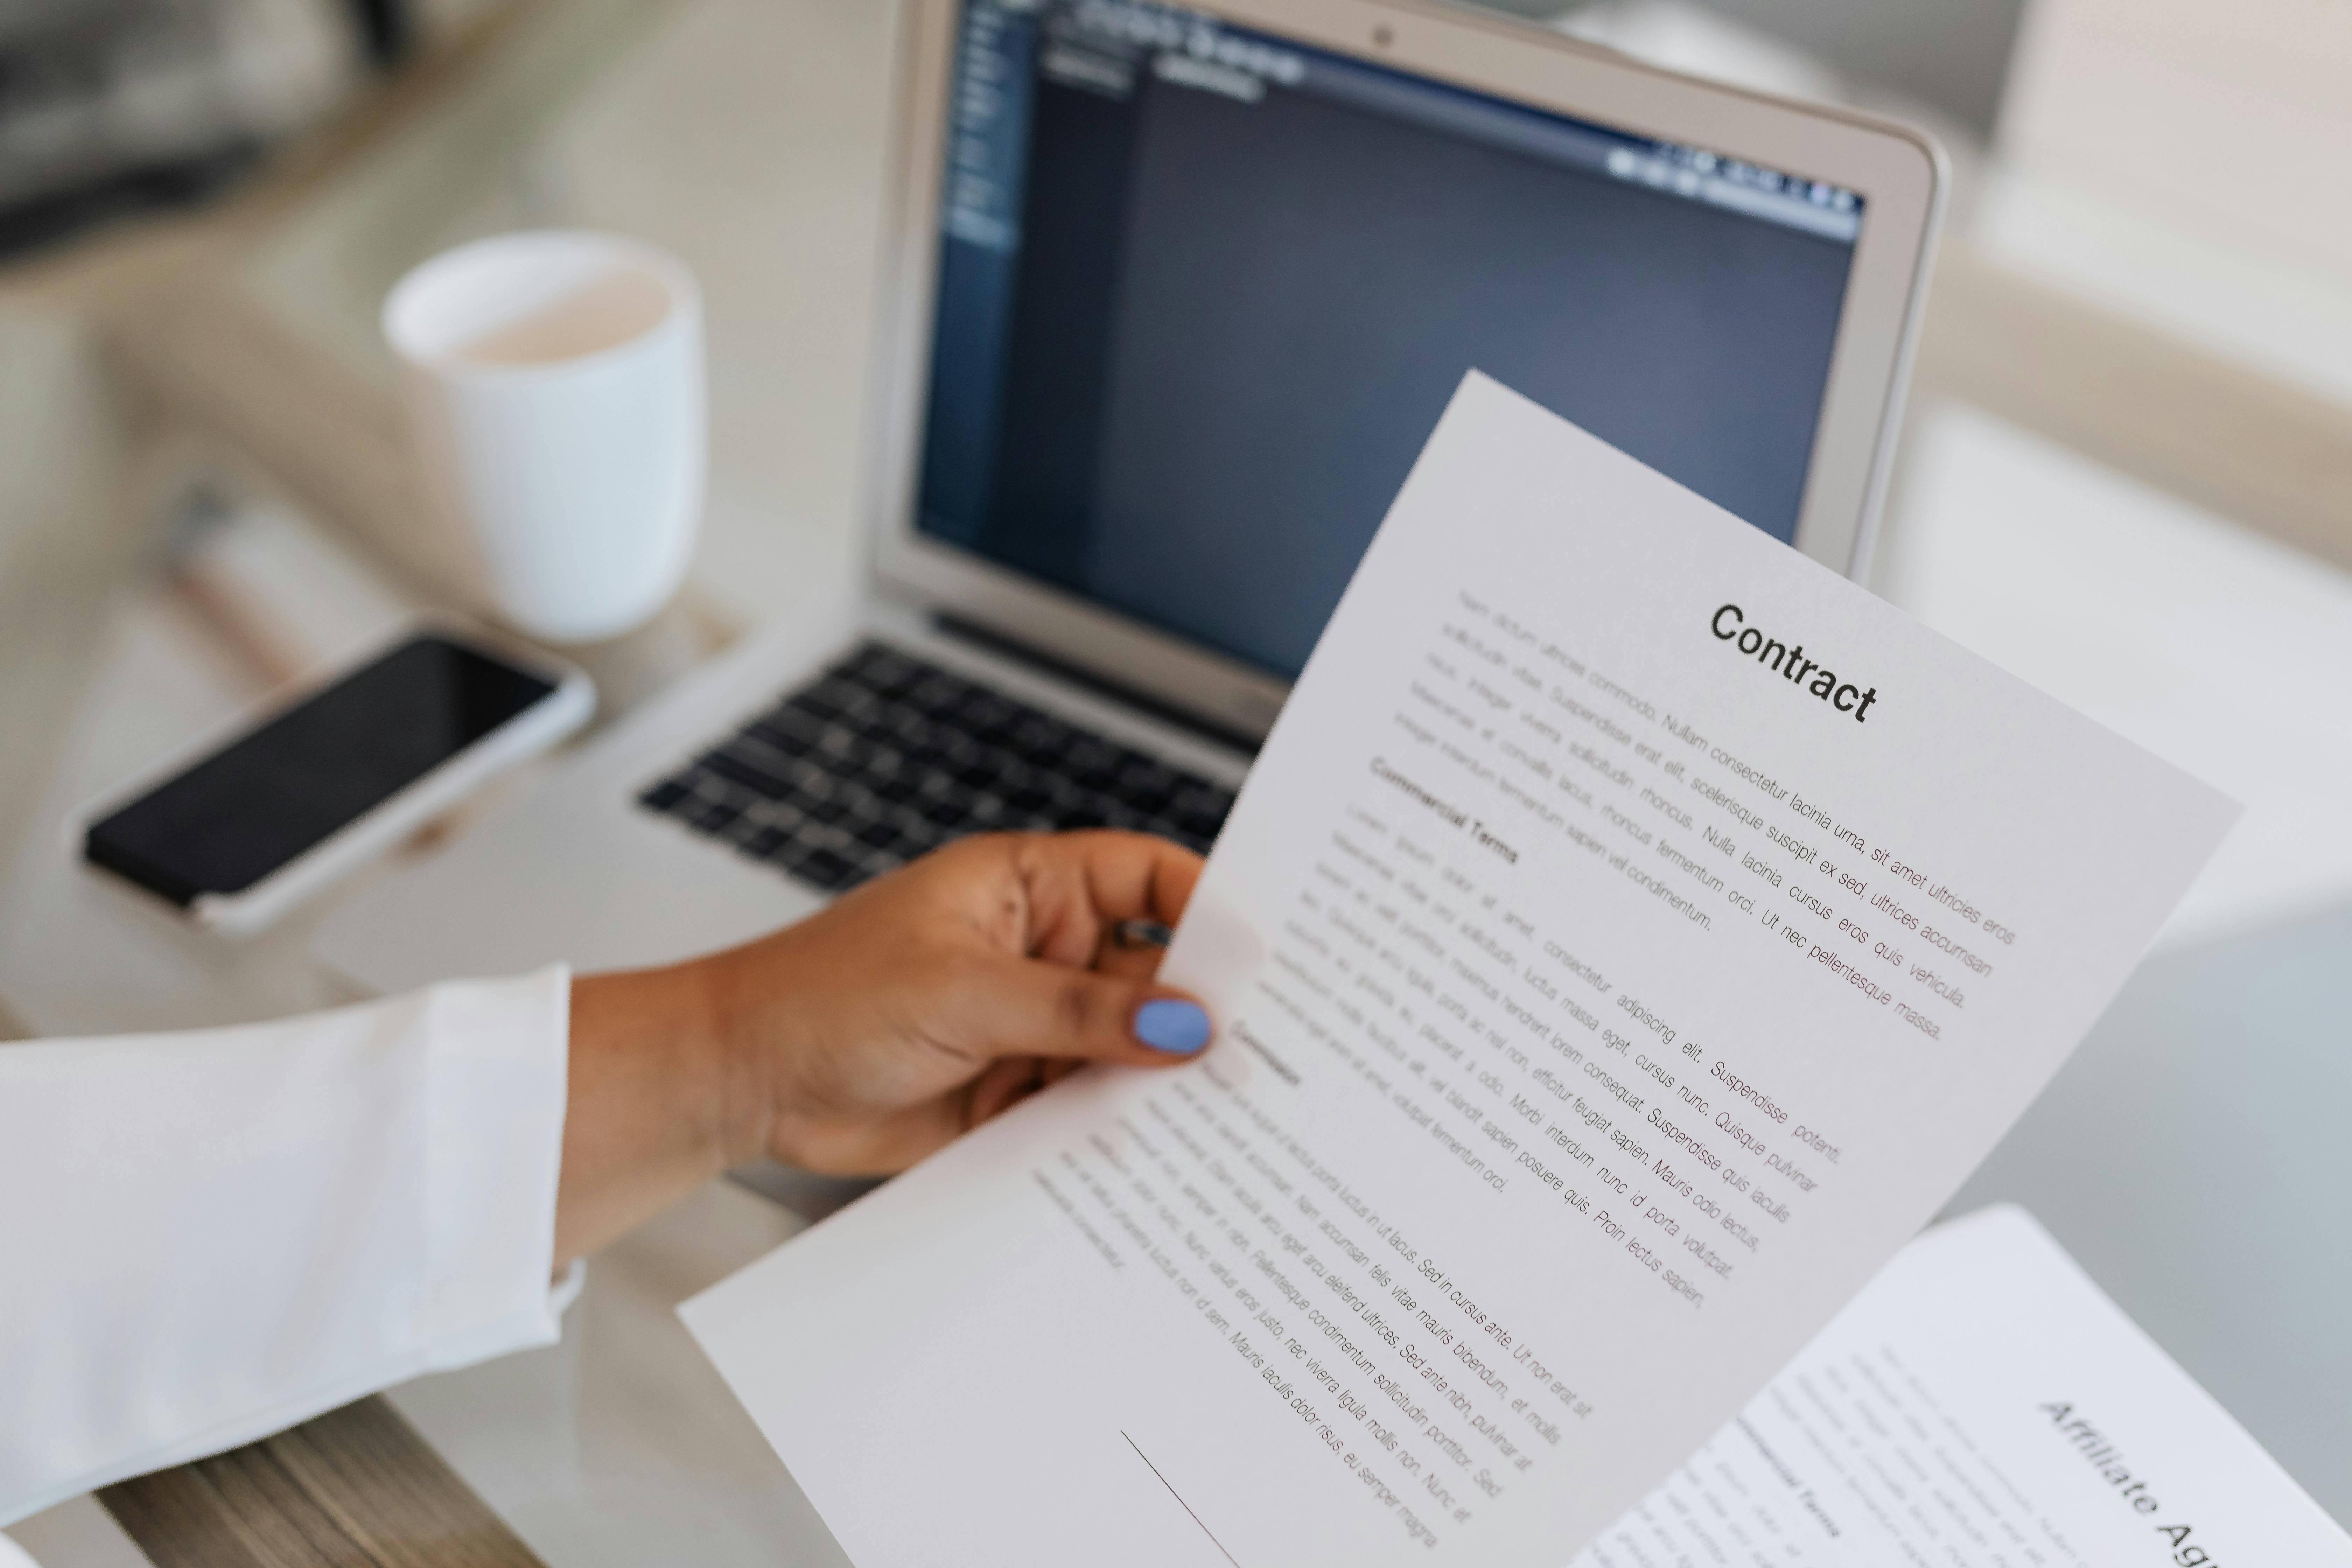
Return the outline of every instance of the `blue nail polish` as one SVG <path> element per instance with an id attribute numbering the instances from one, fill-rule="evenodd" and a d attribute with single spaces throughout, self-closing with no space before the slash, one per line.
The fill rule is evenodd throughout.
<path id="1" fill-rule="evenodd" d="M 1212 1032 L 1211 1019 L 1202 1008 L 1191 1001 L 1164 998 L 1147 1002 L 1137 1010 L 1132 1025 L 1134 1036 L 1149 1047 L 1171 1054 L 1193 1054 L 1207 1045 Z"/>

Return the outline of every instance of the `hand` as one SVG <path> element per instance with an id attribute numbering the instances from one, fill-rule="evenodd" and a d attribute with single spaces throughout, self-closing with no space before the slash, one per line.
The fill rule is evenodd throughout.
<path id="1" fill-rule="evenodd" d="M 1150 1067 L 1186 1059 L 1209 1041 L 1209 1018 L 1193 1000 L 1151 983 L 1160 953 L 1123 950 L 1112 934 L 1127 920 L 1176 922 L 1202 864 L 1189 850 L 1140 835 L 1099 830 L 1055 836 L 994 835 L 963 840 L 864 887 L 809 920 L 740 948 L 667 969 L 582 979 L 573 985 L 571 1083 L 557 1224 L 559 1259 L 588 1252 L 724 1168 L 763 1155 L 835 1174 L 899 1171 L 1087 1060 Z"/>

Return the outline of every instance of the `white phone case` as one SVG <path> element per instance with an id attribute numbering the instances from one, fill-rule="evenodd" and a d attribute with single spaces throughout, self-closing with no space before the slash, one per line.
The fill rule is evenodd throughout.
<path id="1" fill-rule="evenodd" d="M 433 614 L 407 621 L 391 636 L 352 657 L 278 689 L 77 812 L 66 824 L 67 848 L 81 869 L 195 924 L 235 937 L 257 933 L 342 876 L 390 848 L 505 770 L 552 748 L 584 724 L 596 709 L 593 683 L 580 668 L 455 617 Z M 419 635 L 443 635 L 469 645 L 555 685 L 549 695 L 239 893 L 202 893 L 184 909 L 87 859 L 83 850 L 89 827 L 284 712 L 334 685 Z"/>

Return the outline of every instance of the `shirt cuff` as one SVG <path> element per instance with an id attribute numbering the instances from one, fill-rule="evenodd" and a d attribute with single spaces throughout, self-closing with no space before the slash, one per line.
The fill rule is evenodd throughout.
<path id="1" fill-rule="evenodd" d="M 560 1315 L 579 1287 L 550 1289 L 568 1068 L 570 973 L 560 965 L 503 983 L 446 985 L 427 993 L 426 1035 L 433 1054 L 428 1208 L 428 1285 L 417 1322 L 428 1371 L 459 1366 L 526 1345 L 551 1343 L 561 1336 Z"/>

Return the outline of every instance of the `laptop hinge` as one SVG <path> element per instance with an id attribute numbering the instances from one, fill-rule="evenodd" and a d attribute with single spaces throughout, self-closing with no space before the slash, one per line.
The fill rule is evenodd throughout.
<path id="1" fill-rule="evenodd" d="M 932 624 L 941 634 L 973 644 L 987 651 L 1091 691 L 1227 749 L 1254 758 L 1262 741 L 1202 717 L 1150 694 L 1096 674 L 1002 633 L 946 612 L 933 612 Z"/>

